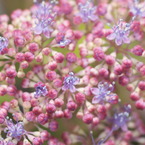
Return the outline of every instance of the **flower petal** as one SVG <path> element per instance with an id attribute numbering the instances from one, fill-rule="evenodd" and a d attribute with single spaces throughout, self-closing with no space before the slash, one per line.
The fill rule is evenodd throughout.
<path id="1" fill-rule="evenodd" d="M 92 94 L 97 95 L 99 94 L 99 89 L 97 88 L 91 88 L 91 90 Z"/>
<path id="2" fill-rule="evenodd" d="M 113 33 L 107 36 L 108 41 L 109 40 L 114 40 L 116 38 L 116 34 L 114 33 Z"/>

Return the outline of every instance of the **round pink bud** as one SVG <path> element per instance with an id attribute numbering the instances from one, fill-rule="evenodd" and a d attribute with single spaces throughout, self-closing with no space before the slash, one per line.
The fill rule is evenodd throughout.
<path id="1" fill-rule="evenodd" d="M 58 88 L 62 86 L 63 83 L 61 79 L 55 79 L 53 82 L 54 87 Z"/>
<path id="2" fill-rule="evenodd" d="M 105 106 L 101 105 L 98 105 L 97 110 L 98 113 L 101 113 L 106 114 L 106 110 L 107 111 Z"/>
<path id="3" fill-rule="evenodd" d="M 114 73 L 117 75 L 121 75 L 123 73 L 123 69 L 121 65 L 118 65 L 114 67 Z"/>
<path id="4" fill-rule="evenodd" d="M 73 111 L 75 111 L 77 107 L 77 104 L 75 102 L 71 101 L 70 100 L 67 104 L 67 106 L 68 110 Z"/>
<path id="5" fill-rule="evenodd" d="M 17 62 L 21 62 L 25 60 L 24 54 L 22 53 L 17 53 L 15 57 L 15 58 Z"/>
<path id="6" fill-rule="evenodd" d="M 56 79 L 56 75 L 57 76 L 55 71 L 50 71 L 46 73 L 46 78 L 49 80 L 54 81 L 52 80 Z"/>
<path id="7" fill-rule="evenodd" d="M 48 97 L 50 97 L 52 99 L 56 98 L 58 94 L 58 92 L 54 89 L 52 89 L 48 91 Z"/>
<path id="8" fill-rule="evenodd" d="M 39 45 L 36 43 L 30 43 L 28 47 L 29 51 L 33 53 L 37 51 L 39 49 Z"/>
<path id="9" fill-rule="evenodd" d="M 49 125 L 49 129 L 54 132 L 57 131 L 58 127 L 58 123 L 55 121 L 51 121 Z"/>
<path id="10" fill-rule="evenodd" d="M 105 56 L 104 52 L 103 51 L 100 47 L 98 47 L 93 50 L 94 52 L 94 58 L 98 61 L 104 60 Z"/>
<path id="11" fill-rule="evenodd" d="M 81 47 L 80 49 L 80 53 L 81 57 L 86 57 L 88 54 L 88 50 L 85 48 Z"/>
<path id="12" fill-rule="evenodd" d="M 93 115 L 89 113 L 88 114 L 84 114 L 83 118 L 83 122 L 87 124 L 88 124 L 92 123 L 93 119 Z"/>
<path id="13" fill-rule="evenodd" d="M 93 122 L 92 122 L 94 126 L 98 125 L 99 123 L 100 122 L 98 117 L 94 117 L 93 120 Z"/>
<path id="14" fill-rule="evenodd" d="M 21 63 L 20 66 L 23 70 L 24 69 L 28 68 L 29 64 L 27 61 L 25 61 Z"/>
<path id="15" fill-rule="evenodd" d="M 41 113 L 37 118 L 37 122 L 43 125 L 47 123 L 48 122 L 48 118 L 47 114 Z"/>
<path id="16" fill-rule="evenodd" d="M 143 65 L 139 70 L 142 76 L 145 76 L 145 65 Z"/>
<path id="17" fill-rule="evenodd" d="M 126 76 L 122 76 L 120 77 L 119 78 L 119 84 L 123 85 L 121 86 L 126 86 L 129 82 L 129 78 Z"/>
<path id="18" fill-rule="evenodd" d="M 10 68 L 6 70 L 6 76 L 11 79 L 15 78 L 17 74 L 16 70 L 11 68 Z"/>
<path id="19" fill-rule="evenodd" d="M 32 122 L 35 121 L 35 117 L 36 117 L 32 111 L 28 112 L 25 114 L 26 119 L 31 122 L 32 120 Z"/>
<path id="20" fill-rule="evenodd" d="M 43 143 L 41 138 L 40 137 L 36 137 L 34 138 L 33 139 L 32 144 L 35 145 L 42 145 L 42 143 Z"/>
<path id="21" fill-rule="evenodd" d="M 139 99 L 140 97 L 138 93 L 134 92 L 130 94 L 130 98 L 134 101 L 140 100 Z"/>
<path id="22" fill-rule="evenodd" d="M 132 51 L 132 53 L 138 56 L 142 56 L 142 55 L 144 51 L 144 50 L 140 45 L 136 45 L 131 51 Z"/>
<path id="23" fill-rule="evenodd" d="M 145 108 L 145 103 L 143 99 L 138 99 L 140 100 L 136 101 L 135 105 L 137 109 L 144 110 Z"/>
<path id="24" fill-rule="evenodd" d="M 57 67 L 57 63 L 54 61 L 50 62 L 48 65 L 48 69 L 52 70 L 52 71 L 56 69 Z"/>
<path id="25" fill-rule="evenodd" d="M 73 19 L 73 23 L 77 25 L 81 24 L 82 22 L 82 20 L 80 16 L 74 16 Z"/>
<path id="26" fill-rule="evenodd" d="M 123 60 L 123 61 L 122 65 L 123 69 L 130 69 L 132 66 L 132 61 L 128 59 L 127 59 Z"/>
<path id="27" fill-rule="evenodd" d="M 58 118 L 63 118 L 64 116 L 64 112 L 60 110 L 55 112 L 55 117 Z"/>
<path id="28" fill-rule="evenodd" d="M 108 65 L 113 65 L 115 62 L 115 58 L 113 56 L 109 55 L 105 57 L 105 60 Z"/>
<path id="29" fill-rule="evenodd" d="M 21 47 L 23 47 L 24 46 L 26 41 L 25 41 L 24 37 L 20 36 L 15 38 L 14 37 L 14 42 L 16 46 Z"/>
<path id="30" fill-rule="evenodd" d="M 34 56 L 31 52 L 27 52 L 23 55 L 25 56 L 25 60 L 28 62 L 30 62 L 34 60 Z"/>
<path id="31" fill-rule="evenodd" d="M 0 116 L 0 124 L 3 124 L 5 121 L 5 116 Z"/>
<path id="32" fill-rule="evenodd" d="M 54 113 L 56 110 L 56 108 L 54 104 L 47 104 L 46 107 L 46 111 L 49 113 Z"/>
<path id="33" fill-rule="evenodd" d="M 46 130 L 45 130 L 41 132 L 40 136 L 42 140 L 43 141 L 47 141 L 49 139 L 50 135 Z"/>
<path id="34" fill-rule="evenodd" d="M 103 68 L 99 69 L 99 75 L 102 77 L 107 77 L 109 74 L 108 70 L 106 68 Z"/>
<path id="35" fill-rule="evenodd" d="M 29 93 L 28 92 L 24 92 L 23 94 L 22 92 L 22 98 L 23 102 L 28 101 L 30 101 L 31 97 Z"/>
<path id="36" fill-rule="evenodd" d="M 65 110 L 64 111 L 64 117 L 68 119 L 71 119 L 72 117 L 72 112 L 67 109 Z"/>
<path id="37" fill-rule="evenodd" d="M 106 14 L 107 12 L 107 5 L 104 3 L 100 3 L 97 7 L 97 14 L 101 16 Z"/>
<path id="38" fill-rule="evenodd" d="M 75 95 L 75 99 L 78 104 L 83 104 L 84 103 L 86 99 L 84 94 L 80 93 L 78 93 Z"/>
<path id="39" fill-rule="evenodd" d="M 145 81 L 140 81 L 138 85 L 139 89 L 143 91 L 145 90 Z"/>
<path id="40" fill-rule="evenodd" d="M 50 48 L 46 47 L 47 48 L 43 48 L 42 53 L 44 55 L 48 56 L 49 55 L 51 51 Z"/>
<path id="41" fill-rule="evenodd" d="M 62 63 L 64 60 L 64 55 L 61 53 L 57 53 L 53 56 L 54 58 L 54 60 L 58 63 Z"/>
<path id="42" fill-rule="evenodd" d="M 14 86 L 9 86 L 7 90 L 7 94 L 11 96 L 15 96 L 17 92 L 17 88 Z"/>
<path id="43" fill-rule="evenodd" d="M 54 102 L 56 107 L 61 107 L 64 103 L 64 101 L 60 98 L 56 98 Z"/>
<path id="44" fill-rule="evenodd" d="M 42 108 L 38 106 L 37 106 L 32 109 L 32 110 L 35 115 L 38 115 L 42 113 Z"/>
<path id="45" fill-rule="evenodd" d="M 14 108 L 18 107 L 18 101 L 15 99 L 14 99 L 10 101 L 10 104 L 12 108 Z"/>
<path id="46" fill-rule="evenodd" d="M 66 60 L 70 63 L 75 63 L 77 60 L 77 56 L 73 53 L 68 53 L 66 56 Z"/>
<path id="47" fill-rule="evenodd" d="M 6 88 L 1 86 L 0 89 L 0 96 L 5 96 L 3 95 L 7 94 L 7 89 Z"/>

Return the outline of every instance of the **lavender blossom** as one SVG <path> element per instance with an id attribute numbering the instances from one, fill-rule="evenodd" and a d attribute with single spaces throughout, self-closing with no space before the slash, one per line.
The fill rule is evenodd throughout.
<path id="1" fill-rule="evenodd" d="M 99 141 L 98 144 L 99 145 L 101 145 L 106 142 L 108 138 L 112 135 L 112 133 L 120 128 L 124 131 L 127 131 L 127 122 L 129 121 L 129 117 L 131 110 L 131 105 L 126 105 L 128 106 L 124 106 L 124 110 L 122 112 L 118 113 L 116 113 L 112 119 L 111 119 L 113 123 L 113 127 L 112 128 L 105 138 Z"/>
<path id="2" fill-rule="evenodd" d="M 13 120 L 8 120 L 7 118 L 6 123 L 7 126 L 5 130 L 7 132 L 7 136 L 14 138 L 18 140 L 20 140 L 23 135 L 27 133 L 26 132 L 24 129 L 23 123 L 22 122 L 18 122 L 15 124 L 11 121 Z"/>
<path id="3" fill-rule="evenodd" d="M 106 82 L 102 83 L 104 82 L 100 82 L 98 85 L 98 88 L 91 88 L 91 91 L 93 95 L 95 95 L 92 101 L 93 104 L 99 103 L 110 102 L 108 103 L 113 103 L 113 102 L 115 98 L 116 94 L 112 93 L 112 92 L 114 89 L 114 84 L 110 84 Z"/>
<path id="4" fill-rule="evenodd" d="M 0 36 L 0 52 L 2 52 L 4 48 L 7 48 L 8 46 L 8 39 Z"/>
<path id="5" fill-rule="evenodd" d="M 34 33 L 37 34 L 42 34 L 42 33 L 48 38 L 49 38 L 52 31 L 53 31 L 52 26 L 54 22 L 54 19 L 56 14 L 53 10 L 53 9 L 52 5 L 49 5 L 44 2 L 42 2 L 38 7 L 38 9 L 35 15 L 36 19 L 37 19 L 36 23 L 36 27 L 34 29 Z"/>
<path id="6" fill-rule="evenodd" d="M 85 23 L 89 21 L 89 20 L 94 21 L 96 21 L 98 18 L 95 13 L 96 13 L 96 7 L 93 7 L 91 3 L 88 1 L 84 4 L 80 3 L 79 6 L 79 12 L 78 16 L 80 16 L 81 17 L 83 22 Z"/>
<path id="7" fill-rule="evenodd" d="M 139 16 L 137 17 L 145 17 L 145 4 L 139 4 L 138 1 L 135 1 L 130 7 L 130 11 L 135 17 Z"/>
<path id="8" fill-rule="evenodd" d="M 119 25 L 114 26 L 113 28 L 113 32 L 109 35 L 107 37 L 108 40 L 114 40 L 115 38 L 115 43 L 118 45 L 120 45 L 124 43 L 128 43 L 126 44 L 130 43 L 130 39 L 128 38 L 130 31 L 130 24 L 128 23 L 126 23 L 121 20 L 120 20 L 118 24 Z"/>
<path id="9" fill-rule="evenodd" d="M 35 98 L 38 98 L 42 96 L 46 96 L 48 93 L 48 91 L 46 87 L 43 83 L 40 82 L 35 85 L 35 89 L 36 91 L 34 93 Z"/>
<path id="10" fill-rule="evenodd" d="M 79 78 L 75 77 L 73 72 L 71 72 L 70 71 L 69 76 L 65 77 L 64 81 L 63 85 L 64 84 L 62 88 L 62 90 L 67 91 L 65 90 L 70 90 L 70 92 L 75 92 L 76 90 L 75 86 L 74 85 L 78 84 L 79 80 Z"/>

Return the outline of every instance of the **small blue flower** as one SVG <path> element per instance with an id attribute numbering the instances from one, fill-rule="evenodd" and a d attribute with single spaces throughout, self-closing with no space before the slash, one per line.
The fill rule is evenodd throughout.
<path id="1" fill-rule="evenodd" d="M 111 92 L 114 90 L 114 84 L 110 84 L 106 82 L 101 82 L 98 84 L 98 88 L 91 88 L 91 91 L 93 95 L 95 95 L 92 101 L 93 104 L 102 103 L 106 102 L 113 103 L 114 99 L 114 97 L 117 95 Z"/>
<path id="2" fill-rule="evenodd" d="M 48 91 L 46 87 L 43 83 L 40 82 L 35 85 L 35 89 L 36 91 L 34 93 L 34 97 L 37 98 L 41 97 L 42 96 L 46 96 L 48 93 Z"/>
<path id="3" fill-rule="evenodd" d="M 79 83 L 79 78 L 75 77 L 73 72 L 70 72 L 68 76 L 66 77 L 65 78 L 63 84 L 62 90 L 67 91 L 65 90 L 70 90 L 70 92 L 75 92 L 76 90 L 75 85 Z"/>
<path id="4" fill-rule="evenodd" d="M 13 120 L 10 120 L 6 119 L 6 123 L 7 127 L 5 129 L 6 133 L 7 131 L 7 136 L 14 138 L 18 140 L 20 140 L 23 135 L 27 133 L 26 132 L 24 129 L 23 123 L 22 122 L 18 122 L 15 124 L 11 121 Z"/>
<path id="5" fill-rule="evenodd" d="M 121 20 L 120 20 L 117 26 L 116 24 L 112 29 L 113 29 L 113 32 L 109 35 L 107 37 L 108 40 L 114 40 L 115 38 L 115 43 L 118 45 L 120 45 L 124 43 L 128 43 L 126 44 L 130 43 L 130 39 L 128 38 L 130 33 L 130 24 L 128 23 L 126 23 Z"/>
<path id="6" fill-rule="evenodd" d="M 8 39 L 0 36 L 0 52 L 2 52 L 4 48 L 7 48 L 8 46 Z"/>
<path id="7" fill-rule="evenodd" d="M 56 14 L 53 10 L 53 9 L 52 5 L 49 5 L 44 2 L 42 2 L 38 7 L 38 9 L 35 15 L 36 19 L 37 19 L 36 23 L 36 27 L 34 29 L 34 33 L 37 34 L 42 34 L 42 33 L 48 38 L 49 38 L 52 31 L 53 31 L 52 26 L 54 22 L 54 19 Z"/>
<path id="8" fill-rule="evenodd" d="M 95 13 L 96 13 L 96 7 L 93 7 L 91 3 L 88 1 L 84 4 L 80 3 L 79 6 L 79 12 L 78 16 L 80 16 L 81 17 L 83 22 L 85 23 L 89 21 L 89 20 L 94 21 L 96 21 L 98 18 Z"/>

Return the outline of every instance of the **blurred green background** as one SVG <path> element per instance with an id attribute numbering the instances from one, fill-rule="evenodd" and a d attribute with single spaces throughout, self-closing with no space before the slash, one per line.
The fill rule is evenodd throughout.
<path id="1" fill-rule="evenodd" d="M 33 3 L 33 0 L 0 0 L 0 14 L 6 14 L 10 15 L 13 10 L 18 9 L 25 9 L 31 7 Z"/>

